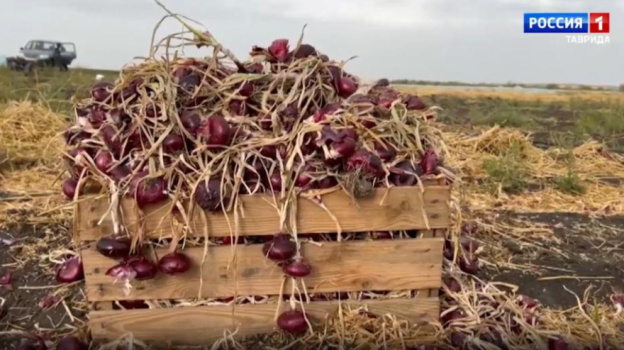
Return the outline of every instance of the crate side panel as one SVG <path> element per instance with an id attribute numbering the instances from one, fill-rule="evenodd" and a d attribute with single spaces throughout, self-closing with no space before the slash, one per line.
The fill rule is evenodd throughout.
<path id="1" fill-rule="evenodd" d="M 336 232 L 339 224 L 342 232 L 380 231 L 426 229 L 428 224 L 430 229 L 450 227 L 450 186 L 426 186 L 424 192 L 418 187 L 411 187 L 384 189 L 377 189 L 371 197 L 354 201 L 341 191 L 336 191 L 322 196 L 322 202 L 337 220 L 333 220 L 329 213 L 310 199 L 300 198 L 298 202 L 298 213 L 297 228 L 299 233 L 315 233 Z M 277 210 L 272 206 L 274 199 L 269 195 L 241 196 L 244 211 L 240 216 L 238 234 L 242 236 L 253 235 L 272 235 L 280 232 L 280 220 Z M 86 200 L 78 204 L 78 214 L 76 231 L 82 241 L 96 240 L 102 235 L 112 234 L 112 223 L 109 217 L 105 217 L 100 226 L 98 223 L 110 205 L 107 197 L 91 200 Z M 234 233 L 236 220 L 232 213 L 225 215 L 221 212 L 214 213 L 197 210 L 190 217 L 191 235 L 216 237 L 230 236 Z M 171 237 L 175 231 L 171 211 L 171 203 L 166 203 L 143 210 L 144 230 L 150 237 Z M 136 233 L 140 216 L 132 199 L 122 199 L 123 213 L 123 221 L 130 232 Z"/>
<path id="2" fill-rule="evenodd" d="M 168 308 L 163 309 L 111 311 L 97 311 L 89 313 L 89 323 L 93 338 L 100 341 L 113 340 L 131 332 L 135 338 L 148 342 L 163 343 L 174 343 L 188 345 L 205 345 L 223 337 L 225 331 L 236 332 L 236 338 L 275 331 L 276 327 L 274 318 L 277 310 L 277 304 L 257 304 L 253 305 L 225 306 Z M 439 298 L 415 298 L 408 299 L 374 300 L 355 302 L 343 302 L 341 307 L 358 307 L 365 306 L 370 313 L 377 315 L 391 314 L 414 324 L 424 324 L 439 317 Z M 310 321 L 314 324 L 337 312 L 339 308 L 338 302 L 314 302 L 303 305 Z M 281 303 L 281 311 L 288 309 L 288 303 Z"/>
<path id="3" fill-rule="evenodd" d="M 209 246 L 202 269 L 200 267 L 204 254 L 204 247 L 187 248 L 183 251 L 192 259 L 193 267 L 187 273 L 174 276 L 159 274 L 154 280 L 133 282 L 133 288 L 129 294 L 125 294 L 122 282 L 116 282 L 110 277 L 105 275 L 106 271 L 118 262 L 100 255 L 92 246 L 82 251 L 84 265 L 87 297 L 89 301 L 139 300 L 226 297 L 237 295 L 278 295 L 284 279 L 281 269 L 262 254 L 262 245 L 240 245 L 235 248 L 235 258 L 231 246 Z M 367 241 L 325 242 L 320 246 L 302 242 L 302 255 L 312 267 L 312 273 L 304 279 L 306 287 L 310 293 L 339 292 L 349 292 L 365 290 L 407 290 L 439 288 L 441 283 L 443 239 L 437 238 Z M 290 278 L 284 290 L 291 291 Z M 156 255 L 161 256 L 167 251 L 159 250 Z"/>

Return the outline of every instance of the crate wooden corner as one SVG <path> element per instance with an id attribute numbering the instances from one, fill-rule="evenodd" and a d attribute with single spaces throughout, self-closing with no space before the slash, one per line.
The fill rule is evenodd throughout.
<path id="1" fill-rule="evenodd" d="M 350 307 L 365 306 L 370 314 L 390 314 L 415 324 L 424 324 L 439 317 L 438 291 L 441 285 L 443 242 L 443 233 L 450 225 L 450 187 L 436 181 L 427 183 L 423 190 L 419 187 L 377 189 L 372 197 L 353 202 L 347 195 L 339 191 L 324 195 L 322 201 L 336 218 L 343 232 L 420 230 L 419 238 L 366 241 L 325 242 L 321 245 L 302 244 L 302 254 L 312 267 L 312 274 L 304 279 L 308 293 L 408 290 L 414 290 L 416 297 L 401 299 L 342 301 Z M 222 337 L 227 329 L 240 337 L 276 330 L 274 316 L 278 304 L 253 304 L 217 306 L 182 307 L 136 310 L 115 310 L 106 306 L 117 300 L 162 300 L 202 298 L 226 298 L 235 295 L 278 295 L 283 282 L 281 270 L 262 255 L 261 245 L 236 245 L 236 267 L 232 266 L 232 246 L 209 246 L 201 271 L 200 267 L 204 254 L 204 247 L 184 248 L 194 265 L 185 275 L 171 276 L 160 274 L 153 280 L 136 282 L 129 296 L 104 273 L 117 262 L 100 255 L 90 243 L 81 252 L 84 264 L 87 300 L 93 305 L 88 315 L 92 336 L 95 340 L 112 340 L 131 332 L 136 339 L 154 343 L 207 344 Z M 279 218 L 275 209 L 268 204 L 264 195 L 242 196 L 246 216 L 240 222 L 239 235 L 272 235 L 279 232 Z M 79 202 L 76 207 L 75 235 L 81 242 L 92 242 L 112 232 L 112 222 L 105 219 L 100 225 L 96 224 L 109 207 L 108 199 L 95 199 Z M 336 232 L 336 225 L 327 212 L 308 199 L 300 198 L 298 202 L 297 232 L 308 234 Z M 211 237 L 230 236 L 230 226 L 235 218 L 216 213 L 199 213 L 191 218 L 192 232 L 200 237 L 208 230 Z M 174 233 L 169 203 L 144 210 L 144 232 L 150 237 L 167 237 Z M 335 301 L 313 301 L 303 306 L 314 323 L 338 311 L 339 303 Z M 131 232 L 138 227 L 138 211 L 130 200 L 122 200 L 124 226 Z M 288 281 L 283 290 L 288 294 L 291 288 Z M 289 303 L 281 303 L 281 309 L 287 308 Z"/>

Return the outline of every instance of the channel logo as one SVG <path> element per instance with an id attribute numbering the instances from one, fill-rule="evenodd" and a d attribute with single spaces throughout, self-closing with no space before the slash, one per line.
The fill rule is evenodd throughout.
<path id="1" fill-rule="evenodd" d="M 578 33 L 601 34 L 608 34 L 610 31 L 610 13 L 606 12 L 599 13 L 524 13 L 524 33 Z"/>

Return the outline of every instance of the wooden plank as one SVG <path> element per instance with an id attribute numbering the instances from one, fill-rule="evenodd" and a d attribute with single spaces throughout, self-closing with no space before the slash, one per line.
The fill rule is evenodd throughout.
<path id="1" fill-rule="evenodd" d="M 312 273 L 304 279 L 308 292 L 348 292 L 365 290 L 377 291 L 437 288 L 441 287 L 442 256 L 443 240 L 436 238 L 424 239 L 406 239 L 370 241 L 325 242 L 321 247 L 307 243 L 302 243 L 302 255 L 312 267 Z M 237 295 L 277 295 L 283 282 L 283 273 L 278 266 L 263 255 L 261 245 L 238 245 L 236 249 L 236 266 L 232 265 L 232 246 L 209 246 L 202 272 L 201 298 L 226 297 Z M 200 285 L 200 265 L 204 255 L 204 247 L 187 248 L 183 251 L 192 259 L 192 269 L 183 275 L 171 276 L 160 274 L 153 280 L 133 282 L 133 288 L 129 295 L 125 295 L 121 282 L 114 283 L 113 279 L 104 273 L 117 262 L 101 255 L 92 247 L 82 251 L 85 272 L 86 292 L 89 301 L 173 299 L 198 297 Z M 284 293 L 289 293 L 291 287 L 288 282 Z M 164 252 L 159 250 L 156 255 L 161 256 Z"/>
<path id="2" fill-rule="evenodd" d="M 107 311 L 98 311 L 89 313 L 89 323 L 93 339 L 99 341 L 109 341 L 130 333 L 137 339 L 152 343 L 169 343 L 183 345 L 207 345 L 223 337 L 225 331 L 236 332 L 235 338 L 240 338 L 256 334 L 267 333 L 277 330 L 274 319 L 277 304 L 257 304 L 255 305 L 219 306 L 187 307 L 141 310 Z M 437 319 L 439 315 L 439 298 L 415 298 L 408 299 L 372 300 L 356 302 L 343 302 L 342 307 L 365 307 L 368 312 L 379 316 L 390 314 L 414 324 L 420 324 Z M 321 322 L 326 316 L 335 314 L 339 307 L 339 302 L 312 302 L 303 306 L 312 325 Z M 281 303 L 281 311 L 289 308 L 288 303 Z"/>
<path id="3" fill-rule="evenodd" d="M 450 227 L 450 208 L 448 202 L 450 198 L 450 186 L 426 186 L 423 194 L 420 187 L 406 187 L 386 189 L 377 189 L 371 197 L 353 202 L 343 191 L 336 191 L 322 196 L 323 203 L 336 218 L 343 232 L 385 231 L 402 230 L 427 229 L 427 221 L 430 229 Z M 272 235 L 280 232 L 280 219 L 277 211 L 271 204 L 274 198 L 270 195 L 241 196 L 244 209 L 244 218 L 241 218 L 238 234 L 242 236 L 253 235 Z M 102 235 L 109 235 L 113 232 L 110 217 L 104 219 L 101 225 L 97 224 L 110 205 L 107 198 L 100 198 L 79 203 L 75 231 L 80 239 L 85 241 L 98 239 Z M 337 226 L 326 211 L 309 199 L 300 198 L 297 204 L 297 230 L 301 233 L 316 233 L 337 232 Z M 235 219 L 232 212 L 227 215 L 196 210 L 191 216 L 190 235 L 203 236 L 206 231 L 210 237 L 229 236 L 233 234 Z M 144 231 L 151 237 L 171 237 L 175 231 L 173 226 L 174 218 L 170 215 L 171 203 L 165 203 L 144 209 Z M 139 221 L 136 209 L 132 199 L 122 199 L 124 224 L 131 233 L 136 233 Z"/>

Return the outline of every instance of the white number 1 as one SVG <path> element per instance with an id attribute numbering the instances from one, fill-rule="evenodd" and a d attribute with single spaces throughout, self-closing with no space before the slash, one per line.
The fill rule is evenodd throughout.
<path id="1" fill-rule="evenodd" d="M 602 31 L 603 29 L 603 18 L 604 17 L 600 16 L 595 19 L 596 24 L 597 23 L 598 23 L 598 27 L 599 31 Z"/>

